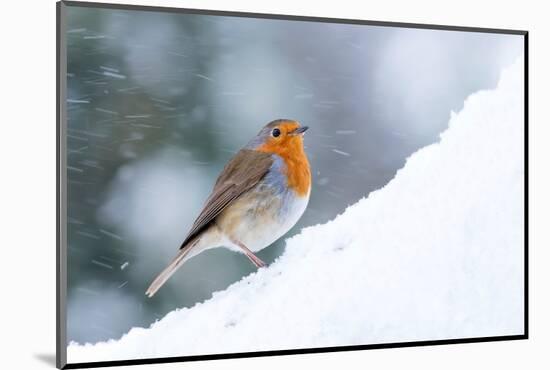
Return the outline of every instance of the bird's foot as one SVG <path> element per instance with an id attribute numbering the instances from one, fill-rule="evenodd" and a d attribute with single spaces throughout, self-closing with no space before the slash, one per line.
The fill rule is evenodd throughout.
<path id="1" fill-rule="evenodd" d="M 264 262 L 258 257 L 254 254 L 250 252 L 251 253 L 245 253 L 246 255 L 254 265 L 258 268 L 265 267 L 266 265 L 266 263 Z"/>
<path id="2" fill-rule="evenodd" d="M 258 257 L 243 243 L 236 239 L 231 239 L 233 243 L 241 248 L 244 253 L 254 265 L 258 268 L 265 267 L 267 263 L 265 263 Z"/>

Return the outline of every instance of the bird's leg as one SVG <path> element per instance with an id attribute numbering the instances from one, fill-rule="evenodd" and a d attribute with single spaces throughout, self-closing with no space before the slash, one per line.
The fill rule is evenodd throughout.
<path id="1" fill-rule="evenodd" d="M 264 262 L 245 246 L 244 244 L 237 240 L 232 240 L 232 242 L 236 244 L 238 246 L 243 250 L 245 254 L 250 260 L 257 268 L 265 267 L 266 265 Z"/>

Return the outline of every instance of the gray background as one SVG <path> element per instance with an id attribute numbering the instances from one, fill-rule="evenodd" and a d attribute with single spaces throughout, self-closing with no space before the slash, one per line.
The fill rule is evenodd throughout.
<path id="1" fill-rule="evenodd" d="M 91 342 L 119 337 L 133 326 L 147 326 L 174 308 L 191 306 L 255 270 L 246 257 L 221 249 L 207 252 L 189 261 L 151 300 L 143 292 L 176 251 L 225 162 L 267 122 L 276 118 L 293 118 L 311 127 L 306 136 L 306 147 L 311 163 L 314 180 L 310 205 L 289 236 L 305 226 L 326 222 L 362 197 L 387 183 L 413 151 L 435 141 L 445 128 L 451 111 L 460 109 L 466 96 L 477 90 L 494 87 L 501 69 L 522 52 L 522 36 L 317 23 L 69 7 L 67 28 L 68 84 L 68 341 Z M 283 252 L 284 244 L 281 240 L 258 254 L 266 262 L 272 261 Z"/>

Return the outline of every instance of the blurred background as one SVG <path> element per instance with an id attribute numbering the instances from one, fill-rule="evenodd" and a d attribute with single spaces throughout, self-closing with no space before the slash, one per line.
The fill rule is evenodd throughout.
<path id="1" fill-rule="evenodd" d="M 69 7 L 67 12 L 68 162 L 68 340 L 83 343 L 118 338 L 134 326 L 147 326 L 176 308 L 190 307 L 256 270 L 245 256 L 222 249 L 210 250 L 188 261 L 152 299 L 145 298 L 145 289 L 176 252 L 226 161 L 268 122 L 278 118 L 293 118 L 310 127 L 304 139 L 312 167 L 313 185 L 309 207 L 299 222 L 285 237 L 293 235 L 306 226 L 326 222 L 363 197 L 386 184 L 414 151 L 438 140 L 438 135 L 445 129 L 452 110 L 460 110 L 466 97 L 477 90 L 494 88 L 501 70 L 523 52 L 522 36 L 229 17 Z M 274 261 L 284 250 L 284 238 L 257 254 L 267 263 Z"/>

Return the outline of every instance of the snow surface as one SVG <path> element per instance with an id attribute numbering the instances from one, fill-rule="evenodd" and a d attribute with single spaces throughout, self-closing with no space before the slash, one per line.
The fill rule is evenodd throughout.
<path id="1" fill-rule="evenodd" d="M 468 97 L 460 114 L 452 113 L 448 128 L 441 136 L 440 142 L 424 148 L 413 154 L 391 182 L 350 207 L 331 222 L 303 229 L 300 234 L 287 240 L 284 254 L 270 266 L 248 276 L 201 304 L 171 312 L 148 328 L 134 328 L 119 340 L 83 345 L 72 343 L 68 346 L 68 358 L 71 363 L 80 362 L 284 349 L 523 334 L 524 165 L 523 160 L 523 56 L 504 72 L 496 90 L 478 92 Z"/>

